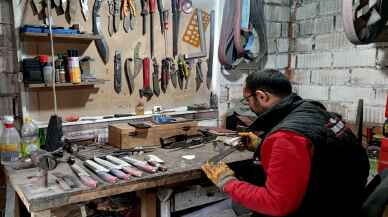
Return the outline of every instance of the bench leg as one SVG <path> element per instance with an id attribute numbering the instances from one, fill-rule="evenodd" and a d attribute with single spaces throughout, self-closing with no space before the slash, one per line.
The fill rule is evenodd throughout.
<path id="1" fill-rule="evenodd" d="M 160 217 L 171 217 L 171 197 L 173 193 L 173 190 L 168 188 L 163 188 L 158 190 L 157 195 L 160 201 Z"/>
<path id="2" fill-rule="evenodd" d="M 141 217 L 156 217 L 156 193 L 154 190 L 150 189 L 151 190 L 147 190 L 139 191 L 138 194 L 140 198 L 141 208 Z"/>
<path id="3" fill-rule="evenodd" d="M 31 217 L 51 217 L 51 210 L 46 210 L 42 211 L 36 212 L 31 212 Z"/>
<path id="4" fill-rule="evenodd" d="M 16 213 L 18 212 L 16 204 L 16 199 L 17 195 L 14 189 L 11 184 L 7 181 L 6 186 L 6 201 L 5 212 L 5 216 L 10 217 L 16 217 L 17 215 Z"/>

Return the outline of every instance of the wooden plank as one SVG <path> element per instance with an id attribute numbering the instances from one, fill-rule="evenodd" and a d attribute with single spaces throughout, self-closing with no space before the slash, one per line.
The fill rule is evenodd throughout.
<path id="1" fill-rule="evenodd" d="M 31 217 L 51 217 L 51 210 L 46 210 L 42 211 L 36 212 L 31 212 Z"/>
<path id="2" fill-rule="evenodd" d="M 157 207 L 156 201 L 157 203 L 156 197 L 156 193 L 155 189 L 149 189 L 151 190 L 146 190 L 138 192 L 140 198 L 141 208 L 141 217 L 156 217 L 156 205 Z"/>
<path id="3" fill-rule="evenodd" d="M 102 37 L 100 36 L 88 33 L 84 34 L 53 34 L 53 38 L 56 39 L 64 40 L 77 41 L 77 40 L 82 41 L 88 41 L 90 42 L 94 40 L 99 39 Z M 49 33 L 41 33 L 29 32 L 25 32 L 23 33 L 22 34 L 22 38 L 23 40 L 27 39 L 40 40 L 48 40 L 49 38 Z"/>
<path id="4" fill-rule="evenodd" d="M 97 84 L 101 84 L 104 82 L 98 81 L 94 82 L 83 82 L 79 84 L 65 83 L 59 83 L 55 84 L 56 88 L 80 88 L 93 86 Z M 39 89 L 43 89 L 52 88 L 52 85 L 50 84 L 41 83 L 39 84 L 26 84 L 26 87 L 33 90 Z"/>

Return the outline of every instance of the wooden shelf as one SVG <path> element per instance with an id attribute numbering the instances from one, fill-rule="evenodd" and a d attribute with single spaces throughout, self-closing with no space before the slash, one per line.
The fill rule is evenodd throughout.
<path id="1" fill-rule="evenodd" d="M 101 39 L 101 36 L 88 33 L 86 34 L 53 34 L 53 36 L 54 40 L 71 41 L 90 42 L 97 39 Z M 28 32 L 24 32 L 22 33 L 21 34 L 21 39 L 24 40 L 30 39 L 35 40 L 48 40 L 49 38 L 49 33 L 40 33 Z"/>
<path id="2" fill-rule="evenodd" d="M 95 85 L 104 83 L 104 81 L 102 80 L 96 80 L 98 81 L 90 82 L 83 82 L 79 84 L 65 83 L 57 83 L 55 84 L 56 88 L 78 88 L 85 88 L 92 87 Z M 28 89 L 32 90 L 47 89 L 51 89 L 53 85 L 49 84 L 42 83 L 38 84 L 34 84 L 26 83 L 25 85 Z"/>
<path id="3" fill-rule="evenodd" d="M 8 94 L 0 94 L 0 98 L 13 98 L 18 96 L 18 94 L 14 93 L 10 93 Z"/>

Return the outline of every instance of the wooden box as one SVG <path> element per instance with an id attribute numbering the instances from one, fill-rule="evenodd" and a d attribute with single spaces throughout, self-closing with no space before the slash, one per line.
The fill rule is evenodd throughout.
<path id="1" fill-rule="evenodd" d="M 160 137 L 167 137 L 174 136 L 180 134 L 184 134 L 191 135 L 198 134 L 198 121 L 184 121 L 174 123 L 159 125 L 155 124 L 151 122 L 145 122 L 152 127 L 145 129 L 138 129 L 126 123 L 115 124 L 109 126 L 109 144 L 115 147 L 122 149 L 129 149 L 138 146 L 160 146 Z"/>

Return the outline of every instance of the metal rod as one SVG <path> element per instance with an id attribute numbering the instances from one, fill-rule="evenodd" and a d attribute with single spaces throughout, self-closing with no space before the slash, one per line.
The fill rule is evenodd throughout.
<path id="1" fill-rule="evenodd" d="M 58 114 L 57 109 L 57 100 L 55 84 L 55 77 L 54 56 L 54 46 L 52 30 L 52 23 L 51 4 L 51 0 L 47 0 L 47 4 L 48 16 L 49 27 L 50 43 L 51 50 L 52 66 L 52 87 L 53 91 L 54 109 L 54 114 L 56 115 Z"/>

